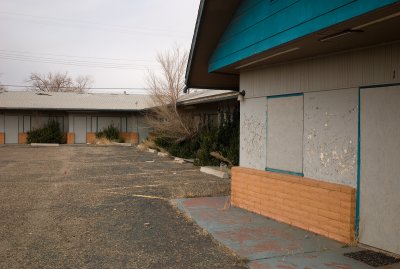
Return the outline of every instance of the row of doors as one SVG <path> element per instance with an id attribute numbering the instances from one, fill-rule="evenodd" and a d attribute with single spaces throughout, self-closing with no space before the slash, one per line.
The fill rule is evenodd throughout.
<path id="1" fill-rule="evenodd" d="M 4 123 L 5 143 L 8 144 L 18 144 L 19 122 L 19 116 L 12 116 L 6 115 Z M 82 144 L 86 143 L 87 125 L 87 116 L 74 116 L 73 124 L 73 128 L 75 135 L 75 143 Z M 142 134 L 144 138 L 147 135 Z"/>
<path id="2" fill-rule="evenodd" d="M 17 116 L 10 116 L 6 115 L 5 118 L 4 124 L 5 134 L 5 143 L 8 144 L 18 144 L 19 130 L 19 117 Z M 80 144 L 86 143 L 87 124 L 87 120 L 85 116 L 75 116 L 74 119 L 74 125 L 73 125 L 75 136 L 75 143 Z"/>

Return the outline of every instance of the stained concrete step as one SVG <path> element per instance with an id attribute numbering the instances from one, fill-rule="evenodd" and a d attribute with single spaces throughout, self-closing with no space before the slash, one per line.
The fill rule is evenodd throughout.
<path id="1" fill-rule="evenodd" d="M 57 143 L 32 143 L 29 145 L 36 147 L 59 147 L 59 144 Z"/>
<path id="2" fill-rule="evenodd" d="M 213 175 L 217 177 L 226 179 L 230 178 L 229 174 L 227 170 L 227 168 L 223 168 L 211 166 L 204 166 L 200 168 L 200 172 L 202 172 L 208 174 Z"/>

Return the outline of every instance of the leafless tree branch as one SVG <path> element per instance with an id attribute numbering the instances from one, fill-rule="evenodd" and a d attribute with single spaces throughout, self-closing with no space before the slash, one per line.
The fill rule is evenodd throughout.
<path id="1" fill-rule="evenodd" d="M 157 54 L 157 62 L 161 65 L 161 70 L 158 74 L 153 71 L 149 72 L 147 78 L 147 87 L 150 94 L 153 107 L 152 112 L 147 116 L 146 120 L 147 124 L 153 128 L 155 132 L 178 141 L 187 139 L 194 136 L 198 131 L 199 127 L 199 123 L 194 121 L 190 114 L 179 111 L 177 106 L 179 97 L 183 94 L 184 82 L 184 78 L 188 56 L 187 52 L 178 47 L 176 47 L 171 50 Z"/>
<path id="2" fill-rule="evenodd" d="M 8 89 L 4 86 L 1 86 L 2 84 L 0 80 L 0 92 L 3 92 L 7 90 Z M 0 72 L 0 78 L 2 74 Z"/>
<path id="3" fill-rule="evenodd" d="M 54 74 L 50 72 L 46 75 L 35 73 L 31 73 L 30 77 L 27 82 L 30 83 L 29 89 L 33 91 L 40 92 L 72 92 L 81 93 L 86 92 L 90 87 L 93 81 L 87 76 L 78 76 L 75 80 L 70 76 L 69 76 L 67 72 L 63 73 L 54 73 Z"/>

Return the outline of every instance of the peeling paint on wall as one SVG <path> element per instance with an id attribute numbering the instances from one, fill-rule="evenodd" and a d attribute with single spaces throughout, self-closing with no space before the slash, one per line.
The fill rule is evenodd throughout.
<path id="1" fill-rule="evenodd" d="M 311 93 L 305 94 L 304 149 L 304 173 L 306 177 L 314 178 L 336 183 L 344 184 L 356 187 L 357 158 L 357 139 L 358 89 L 342 90 Z"/>
<path id="2" fill-rule="evenodd" d="M 258 118 L 253 115 L 244 114 L 243 130 L 247 130 L 247 134 L 243 139 L 243 149 L 247 154 L 251 154 L 252 153 L 259 157 L 261 157 L 262 149 L 259 147 L 263 140 L 263 137 L 260 131 L 261 129 L 266 127 L 265 126 Z"/>
<path id="3" fill-rule="evenodd" d="M 248 99 L 241 103 L 240 114 L 240 166 L 264 170 L 266 165 L 266 98 L 257 98 L 253 99 Z"/>

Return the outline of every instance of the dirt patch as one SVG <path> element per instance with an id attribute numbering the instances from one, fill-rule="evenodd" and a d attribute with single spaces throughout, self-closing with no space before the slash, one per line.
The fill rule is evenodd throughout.
<path id="1" fill-rule="evenodd" d="M 61 146 L 57 148 L 33 148 L 26 146 L 0 146 L 0 233 L 0 268 L 244 268 L 238 259 L 216 243 L 195 224 L 185 218 L 169 203 L 169 199 L 191 196 L 221 196 L 229 193 L 230 181 L 217 178 L 200 173 L 197 168 L 190 164 L 178 164 L 168 158 L 159 157 L 154 154 L 139 151 L 132 147 L 94 146 Z"/>

